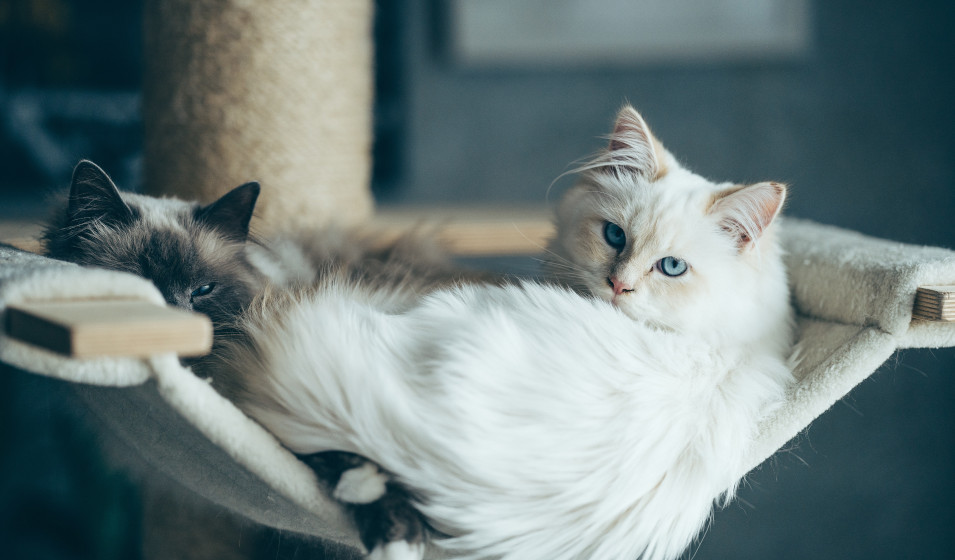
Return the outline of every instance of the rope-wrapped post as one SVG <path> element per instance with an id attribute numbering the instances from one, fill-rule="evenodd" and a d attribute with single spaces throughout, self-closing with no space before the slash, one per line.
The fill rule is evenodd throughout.
<path id="1" fill-rule="evenodd" d="M 370 192 L 372 91 L 372 0 L 284 0 L 278 3 L 249 0 L 145 0 L 145 66 L 143 103 L 145 136 L 145 192 L 210 202 L 241 183 L 256 180 L 264 186 L 256 211 L 259 230 L 329 222 L 355 222 L 370 216 L 373 204 Z"/>

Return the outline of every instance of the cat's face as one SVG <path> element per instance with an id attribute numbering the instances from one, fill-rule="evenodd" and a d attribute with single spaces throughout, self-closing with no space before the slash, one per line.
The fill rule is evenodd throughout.
<path id="1" fill-rule="evenodd" d="M 551 242 L 548 270 L 579 291 L 611 302 L 630 317 L 671 329 L 707 333 L 725 331 L 728 336 L 750 329 L 761 329 L 760 308 L 774 302 L 766 313 L 776 320 L 786 312 L 775 300 L 788 305 L 784 273 L 770 228 L 783 202 L 787 189 L 776 182 L 751 185 L 715 184 L 682 168 L 652 135 L 640 115 L 628 106 L 619 113 L 609 147 L 583 168 L 580 181 L 564 196 L 557 213 L 557 237 Z"/>
<path id="2" fill-rule="evenodd" d="M 75 169 L 68 206 L 44 234 L 49 256 L 82 264 L 129 272 L 148 279 L 154 283 L 169 304 L 206 314 L 216 323 L 226 323 L 249 302 L 260 288 L 263 280 L 246 258 L 248 226 L 259 190 L 255 182 L 240 186 L 208 206 L 171 199 L 162 199 L 120 192 L 105 173 L 91 162 L 81 162 Z"/>

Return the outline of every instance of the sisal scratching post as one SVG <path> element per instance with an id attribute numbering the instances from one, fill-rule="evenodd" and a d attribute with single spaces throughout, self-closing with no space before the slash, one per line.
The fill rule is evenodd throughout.
<path id="1" fill-rule="evenodd" d="M 249 0 L 145 0 L 145 69 L 143 103 L 145 132 L 145 189 L 148 194 L 175 196 L 209 202 L 241 183 L 257 180 L 264 186 L 256 211 L 259 230 L 337 221 L 356 222 L 370 215 L 373 205 L 369 187 L 370 171 L 372 80 L 372 0 L 291 0 L 271 3 Z"/>

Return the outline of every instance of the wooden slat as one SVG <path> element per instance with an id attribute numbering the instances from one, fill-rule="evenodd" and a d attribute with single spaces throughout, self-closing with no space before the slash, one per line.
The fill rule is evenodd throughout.
<path id="1" fill-rule="evenodd" d="M 937 321 L 950 322 L 955 321 L 955 285 L 947 286 L 924 286 L 917 289 L 913 313 L 913 318 L 930 321 Z"/>
<path id="2" fill-rule="evenodd" d="M 128 356 L 141 357 L 164 352 L 174 352 L 182 356 L 196 356 L 208 353 L 212 343 L 211 321 L 205 316 L 137 300 L 83 300 L 79 301 L 51 301 L 10 305 L 7 309 L 6 331 L 10 337 L 59 353 L 74 357 L 115 356 Z"/>
<path id="3" fill-rule="evenodd" d="M 516 256 L 533 255 L 542 252 L 553 232 L 551 216 L 549 211 L 539 206 L 529 207 L 440 208 L 381 208 L 373 220 L 375 226 L 398 234 L 416 226 L 437 226 L 439 240 L 453 253 L 460 256 Z"/>

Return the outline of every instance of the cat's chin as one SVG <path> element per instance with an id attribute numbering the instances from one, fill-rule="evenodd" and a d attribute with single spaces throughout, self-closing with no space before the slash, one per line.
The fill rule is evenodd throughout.
<path id="1" fill-rule="evenodd" d="M 605 286 L 589 286 L 580 291 L 581 293 L 591 295 L 610 304 L 620 310 L 626 315 L 632 319 L 640 321 L 645 320 L 645 315 L 640 314 L 633 307 L 618 299 L 612 290 L 608 290 Z"/>
<path id="2" fill-rule="evenodd" d="M 644 324 L 655 330 L 667 332 L 676 332 L 680 330 L 672 325 L 664 323 L 653 318 L 653 313 L 640 309 L 636 306 L 632 305 L 628 305 L 626 301 L 622 301 L 612 296 L 607 297 L 602 294 L 598 294 L 599 299 L 606 301 L 619 310 L 630 319 Z"/>

